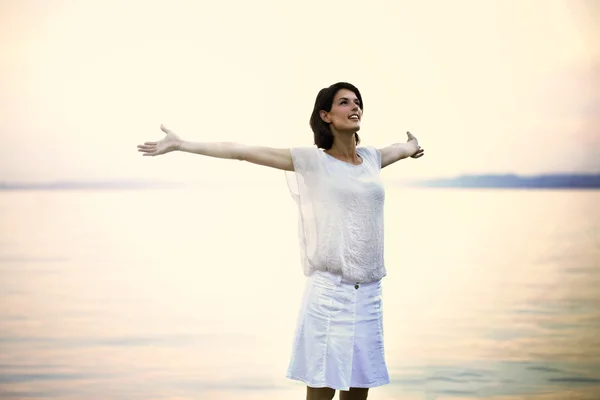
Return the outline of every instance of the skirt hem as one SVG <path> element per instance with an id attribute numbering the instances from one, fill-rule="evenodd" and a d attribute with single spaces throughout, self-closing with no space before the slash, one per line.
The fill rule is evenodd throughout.
<path id="1" fill-rule="evenodd" d="M 346 391 L 350 390 L 350 388 L 372 388 L 382 386 L 390 383 L 389 379 L 385 380 L 376 381 L 369 383 L 352 384 L 352 386 L 331 385 L 325 382 L 312 382 L 308 379 L 290 375 L 285 376 L 291 380 L 303 382 L 308 386 L 312 388 L 323 388 L 327 387 L 335 390 Z"/>

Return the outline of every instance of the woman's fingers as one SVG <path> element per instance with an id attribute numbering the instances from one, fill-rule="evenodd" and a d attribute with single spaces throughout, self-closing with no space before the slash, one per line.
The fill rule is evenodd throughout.
<path id="1" fill-rule="evenodd" d="M 143 156 L 152 156 L 160 154 L 156 148 L 139 148 L 138 151 L 139 152 L 143 153 Z"/>
<path id="2" fill-rule="evenodd" d="M 138 145 L 138 152 L 142 152 L 144 156 L 149 155 L 157 155 L 158 153 L 158 151 L 157 146 L 143 145 Z"/>
<path id="3" fill-rule="evenodd" d="M 154 149 L 141 147 L 138 147 L 138 151 L 141 152 L 150 152 L 154 151 Z"/>
<path id="4" fill-rule="evenodd" d="M 139 152 L 144 153 L 141 155 L 146 156 L 154 156 L 160 154 L 159 151 L 159 145 L 160 141 L 147 141 L 149 142 L 144 142 L 144 143 L 137 146 Z M 168 129 L 162 124 L 161 123 L 160 129 L 168 135 L 171 131 Z"/>
<path id="5" fill-rule="evenodd" d="M 413 156 L 410 157 L 417 159 L 415 158 L 419 158 L 424 155 L 424 149 L 420 148 L 419 149 Z"/>
<path id="6" fill-rule="evenodd" d="M 161 124 L 160 128 L 163 132 L 167 134 L 172 132 L 168 129 L 162 124 Z"/>

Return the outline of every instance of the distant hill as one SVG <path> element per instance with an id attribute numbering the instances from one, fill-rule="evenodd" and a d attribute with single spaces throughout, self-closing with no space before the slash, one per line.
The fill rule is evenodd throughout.
<path id="1" fill-rule="evenodd" d="M 600 174 L 550 174 L 531 176 L 521 176 L 513 174 L 497 175 L 489 174 L 487 175 L 464 175 L 452 178 L 436 179 L 431 179 L 411 182 L 411 186 L 437 188 L 511 188 L 534 189 L 600 189 Z"/>

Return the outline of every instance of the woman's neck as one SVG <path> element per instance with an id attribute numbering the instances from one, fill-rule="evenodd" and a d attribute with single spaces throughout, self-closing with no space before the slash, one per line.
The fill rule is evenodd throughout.
<path id="1" fill-rule="evenodd" d="M 328 154 L 343 161 L 355 164 L 359 164 L 363 161 L 358 157 L 356 149 L 357 149 L 355 136 L 353 132 L 351 135 L 345 134 L 340 134 L 334 135 L 334 140 L 332 145 L 330 149 L 326 150 Z"/>

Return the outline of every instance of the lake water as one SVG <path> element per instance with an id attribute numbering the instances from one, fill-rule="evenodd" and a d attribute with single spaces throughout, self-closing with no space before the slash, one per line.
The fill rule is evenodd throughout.
<path id="1" fill-rule="evenodd" d="M 304 282 L 299 261 L 295 206 L 284 186 L 258 189 L 211 187 L 182 190 L 48 191 L 0 191 L 0 399 L 172 399 L 304 399 L 304 385 L 284 378 Z M 370 399 L 600 399 L 600 191 L 465 190 L 388 188 L 386 202 L 386 263 L 389 275 L 384 279 L 384 311 L 386 353 L 392 384 L 371 390 Z"/>

